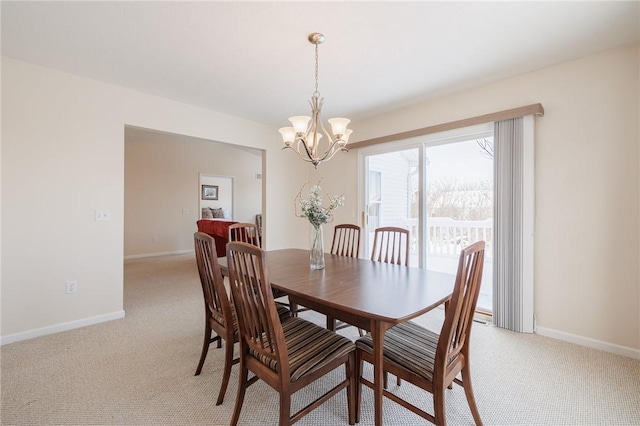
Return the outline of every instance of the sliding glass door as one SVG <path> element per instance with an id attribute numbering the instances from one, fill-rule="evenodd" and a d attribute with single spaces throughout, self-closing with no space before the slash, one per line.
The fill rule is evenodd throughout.
<path id="1" fill-rule="evenodd" d="M 487 242 L 482 288 L 478 303 L 478 310 L 492 312 L 493 191 L 493 139 L 492 126 L 478 126 L 444 134 L 430 135 L 418 140 L 399 141 L 389 146 L 383 151 L 362 151 L 364 226 L 364 257 L 368 257 L 372 248 L 374 229 L 383 226 L 395 226 L 410 230 L 410 265 L 455 274 L 460 250 L 475 241 L 482 240 Z"/>

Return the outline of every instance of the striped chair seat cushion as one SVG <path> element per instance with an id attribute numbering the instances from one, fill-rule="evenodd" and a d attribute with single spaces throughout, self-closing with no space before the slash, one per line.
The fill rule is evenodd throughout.
<path id="1" fill-rule="evenodd" d="M 438 343 L 439 335 L 410 321 L 395 326 L 386 331 L 384 341 L 384 362 L 394 364 L 412 372 L 430 381 L 434 380 L 433 379 L 434 360 Z M 358 349 L 373 354 L 373 343 L 371 334 L 367 335 L 357 340 L 356 345 Z"/>
<path id="2" fill-rule="evenodd" d="M 287 307 L 280 303 L 276 301 L 276 306 L 279 318 L 281 322 L 292 317 L 292 315 L 290 311 Z M 236 312 L 232 304 L 232 311 L 233 325 L 235 333 L 238 333 L 238 328 Z M 213 319 L 219 323 L 224 326 L 224 320 L 221 314 L 214 310 L 213 315 Z"/>
<path id="3" fill-rule="evenodd" d="M 278 302 L 275 302 L 278 314 L 279 317 L 281 322 L 282 322 L 292 317 L 292 315 L 289 309 L 284 305 Z"/>
<path id="4" fill-rule="evenodd" d="M 283 330 L 289 358 L 290 376 L 292 382 L 297 380 L 304 376 L 321 368 L 333 360 L 355 350 L 355 346 L 351 340 L 310 322 L 299 318 L 293 317 L 282 322 Z M 251 353 L 258 359 L 270 368 L 277 371 L 278 367 L 278 360 L 262 355 L 251 349 Z"/>

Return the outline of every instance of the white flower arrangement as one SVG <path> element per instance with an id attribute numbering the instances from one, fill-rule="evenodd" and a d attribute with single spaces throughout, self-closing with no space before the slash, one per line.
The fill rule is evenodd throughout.
<path id="1" fill-rule="evenodd" d="M 307 196 L 303 197 L 302 193 L 307 183 L 303 185 L 295 200 L 296 204 L 296 216 L 307 219 L 312 225 L 316 227 L 333 221 L 333 209 L 344 206 L 345 198 L 344 194 L 337 196 L 329 196 L 329 206 L 325 208 L 322 204 L 323 200 L 320 194 L 321 189 L 319 181 L 318 184 L 310 186 Z"/>

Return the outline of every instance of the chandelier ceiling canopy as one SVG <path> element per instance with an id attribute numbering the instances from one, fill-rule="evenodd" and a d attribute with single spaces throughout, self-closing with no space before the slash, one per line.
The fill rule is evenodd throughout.
<path id="1" fill-rule="evenodd" d="M 295 116 L 288 118 L 293 127 L 284 127 L 279 129 L 285 145 L 282 149 L 293 149 L 302 160 L 312 163 L 317 168 L 319 164 L 332 158 L 337 152 L 342 151 L 348 152 L 346 146 L 352 130 L 346 128 L 351 121 L 346 118 L 332 118 L 328 120 L 331 127 L 331 134 L 327 131 L 320 117 L 324 99 L 320 97 L 318 89 L 318 47 L 325 39 L 324 35 L 319 33 L 313 33 L 308 36 L 309 42 L 315 45 L 315 89 L 309 102 L 311 109 L 311 116 Z M 320 141 L 324 134 L 327 139 L 322 145 Z"/>

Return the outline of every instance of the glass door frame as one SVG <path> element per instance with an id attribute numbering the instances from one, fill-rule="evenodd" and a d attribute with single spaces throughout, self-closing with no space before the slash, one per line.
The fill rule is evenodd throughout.
<path id="1" fill-rule="evenodd" d="M 419 262 L 418 267 L 422 268 L 426 267 L 428 230 L 427 223 L 427 197 L 425 197 L 427 181 L 426 160 L 426 149 L 430 147 L 472 139 L 479 139 L 493 134 L 494 122 L 490 122 L 477 125 L 445 131 L 386 143 L 358 149 L 358 181 L 357 185 L 358 201 L 357 207 L 361 214 L 362 225 L 364 234 L 363 248 L 369 247 L 369 233 L 367 229 L 368 189 L 368 169 L 366 161 L 368 156 L 377 155 L 418 148 L 419 211 L 418 220 L 419 225 L 418 246 L 419 251 L 418 256 Z M 364 258 L 369 258 L 371 253 L 364 253 Z"/>

